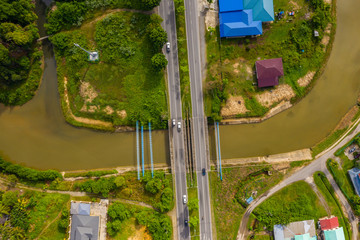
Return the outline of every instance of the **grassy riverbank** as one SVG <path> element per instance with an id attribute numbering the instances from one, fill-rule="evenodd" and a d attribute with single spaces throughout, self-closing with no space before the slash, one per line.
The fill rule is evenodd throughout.
<path id="1" fill-rule="evenodd" d="M 151 15 L 144 13 L 110 10 L 101 15 L 83 22 L 82 26 L 69 31 L 64 31 L 56 34 L 50 39 L 54 45 L 58 67 L 59 90 L 62 96 L 66 93 L 69 99 L 69 104 L 72 114 L 83 119 L 92 119 L 110 123 L 114 126 L 122 126 L 127 125 L 134 126 L 137 119 L 147 127 L 146 123 L 151 121 L 153 129 L 166 128 L 168 115 L 166 100 L 164 74 L 162 70 L 155 69 L 153 57 L 159 50 L 151 40 L 151 30 L 160 26 L 161 19 L 156 15 Z M 99 51 L 101 62 L 95 63 L 88 62 L 86 53 L 72 44 L 75 42 L 86 49 Z M 64 94 L 64 77 L 67 77 L 67 88 Z M 70 113 L 64 109 L 65 101 L 63 98 L 63 107 L 65 115 Z M 90 125 L 97 125 L 95 121 L 89 121 Z M 101 129 L 109 129 L 104 125 Z M 106 32 L 112 34 L 104 34 Z"/>
<path id="2" fill-rule="evenodd" d="M 330 50 L 335 27 L 333 20 L 335 16 L 335 3 L 331 6 L 322 2 L 299 0 L 288 2 L 289 1 L 274 0 L 274 11 L 284 10 L 285 14 L 281 20 L 277 19 L 272 23 L 263 25 L 263 35 L 253 38 L 219 39 L 219 28 L 209 28 L 206 34 L 208 71 L 205 88 L 205 94 L 207 114 L 217 121 L 222 118 L 220 111 L 224 107 L 227 100 L 234 96 L 244 98 L 239 104 L 243 106 L 245 110 L 241 112 L 232 111 L 225 117 L 242 117 L 263 116 L 271 108 L 277 105 L 281 100 L 290 99 L 294 102 L 305 96 L 313 84 L 303 85 L 298 83 L 298 79 L 313 71 L 312 77 L 316 78 L 321 74 L 317 74 L 325 63 Z M 278 88 L 264 89 L 256 88 L 255 66 L 256 60 L 282 57 L 285 76 L 280 79 L 280 84 L 288 86 L 287 90 L 281 90 L 282 99 L 270 99 L 263 101 L 257 96 Z M 312 36 L 315 29 L 320 33 L 319 37 Z M 295 11 L 295 16 L 288 16 L 288 11 Z M 323 17 L 318 18 L 319 14 Z"/>

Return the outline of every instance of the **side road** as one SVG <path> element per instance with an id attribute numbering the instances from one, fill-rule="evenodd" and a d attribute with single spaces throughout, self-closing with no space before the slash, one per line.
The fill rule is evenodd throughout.
<path id="1" fill-rule="evenodd" d="M 316 171 L 321 171 L 325 173 L 334 190 L 347 214 L 352 228 L 352 240 L 358 240 L 358 218 L 356 218 L 349 204 L 332 177 L 329 173 L 326 167 L 326 162 L 328 158 L 332 158 L 338 147 L 340 147 L 344 145 L 353 138 L 356 134 L 360 132 L 360 124 L 359 126 L 360 118 L 352 125 L 357 127 L 355 129 L 351 128 L 344 134 L 344 136 L 328 149 L 318 155 L 314 161 L 310 164 L 297 172 L 291 176 L 287 178 L 255 200 L 247 209 L 243 216 L 237 236 L 237 240 L 246 240 L 248 233 L 247 229 L 247 225 L 250 215 L 254 209 L 272 195 L 283 188 L 297 181 L 304 180 L 308 177 L 312 176 Z"/>

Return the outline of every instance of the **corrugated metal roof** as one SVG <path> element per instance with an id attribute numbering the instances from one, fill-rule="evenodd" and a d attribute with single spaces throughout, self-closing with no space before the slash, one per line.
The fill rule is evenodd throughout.
<path id="1" fill-rule="evenodd" d="M 258 61 L 257 60 L 255 64 L 256 66 L 256 71 L 258 82 L 258 86 L 261 87 L 265 87 L 274 86 L 278 84 L 278 81 L 279 77 L 284 75 L 283 71 L 283 67 L 282 58 L 273 58 L 275 59 L 270 59 Z"/>
<path id="2" fill-rule="evenodd" d="M 332 217 L 334 218 L 322 219 L 318 220 L 320 221 L 320 225 L 322 230 L 327 230 L 332 229 L 340 227 L 339 226 L 338 218 L 336 217 Z"/>
<path id="3" fill-rule="evenodd" d="M 219 4 L 220 12 L 225 12 L 236 11 L 243 10 L 243 0 L 219 0 Z"/>
<path id="4" fill-rule="evenodd" d="M 244 9 L 252 9 L 253 11 L 253 20 L 256 21 L 261 21 L 266 22 L 275 20 L 274 19 L 274 13 L 273 0 L 244 0 L 243 5 Z M 219 0 L 222 1 L 224 0 Z"/>
<path id="5" fill-rule="evenodd" d="M 303 221 L 293 222 L 285 226 L 283 225 L 274 225 L 274 236 L 275 240 L 287 240 L 294 239 L 296 235 L 300 235 L 309 234 L 309 238 L 310 237 L 316 236 L 314 220 L 307 220 Z"/>
<path id="6" fill-rule="evenodd" d="M 262 23 L 259 21 L 252 21 L 252 10 L 245 10 L 243 11 L 219 13 L 220 29 L 220 37 L 233 37 L 246 36 L 257 35 L 262 34 Z"/>
<path id="7" fill-rule="evenodd" d="M 324 234 L 325 240 L 345 240 L 344 231 L 343 233 L 343 229 L 341 226 L 340 228 L 333 230 L 324 231 Z"/>
<path id="8" fill-rule="evenodd" d="M 348 173 L 350 177 L 354 187 L 356 193 L 360 196 L 360 181 L 358 175 L 360 172 L 360 170 L 356 168 L 355 168 L 348 170 Z"/>

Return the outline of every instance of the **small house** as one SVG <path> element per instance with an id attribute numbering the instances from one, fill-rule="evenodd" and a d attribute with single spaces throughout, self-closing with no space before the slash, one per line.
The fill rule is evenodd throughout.
<path id="1" fill-rule="evenodd" d="M 360 170 L 358 168 L 355 168 L 348 170 L 348 173 L 353 184 L 356 194 L 360 196 Z"/>
<path id="2" fill-rule="evenodd" d="M 258 83 L 258 87 L 262 88 L 263 87 L 271 87 L 279 84 L 279 77 L 284 76 L 282 58 L 273 58 L 275 59 L 271 59 L 256 61 L 255 65 L 256 67 L 256 72 Z"/>
<path id="3" fill-rule="evenodd" d="M 325 218 L 319 219 L 319 224 L 320 228 L 322 231 L 334 229 L 338 228 L 339 226 L 338 218 L 336 217 L 332 217 L 330 218 Z"/>

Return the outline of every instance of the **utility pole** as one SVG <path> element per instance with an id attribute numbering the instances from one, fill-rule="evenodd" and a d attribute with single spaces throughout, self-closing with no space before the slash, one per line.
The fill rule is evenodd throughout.
<path id="1" fill-rule="evenodd" d="M 91 52 L 81 47 L 79 44 L 75 43 L 74 44 L 75 46 L 81 49 L 87 53 L 88 53 L 89 57 L 88 56 L 90 62 L 91 61 L 98 61 L 99 59 L 99 57 L 98 52 L 94 51 L 95 52 Z"/>

